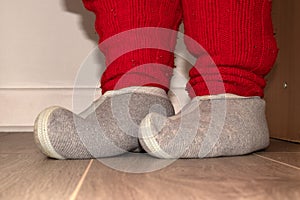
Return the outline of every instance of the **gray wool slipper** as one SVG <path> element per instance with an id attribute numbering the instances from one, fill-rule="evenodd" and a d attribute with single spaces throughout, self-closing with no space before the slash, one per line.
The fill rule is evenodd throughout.
<path id="1" fill-rule="evenodd" d="M 161 115 L 170 116 L 174 115 L 174 109 L 165 91 L 161 89 L 152 87 L 131 87 L 129 88 L 107 92 L 96 101 L 84 112 L 80 116 L 75 114 L 70 111 L 60 107 L 51 107 L 41 112 L 36 119 L 34 129 L 34 137 L 37 145 L 43 153 L 49 157 L 59 159 L 81 159 L 98 158 L 114 156 L 139 149 L 138 132 L 141 120 L 148 114 L 152 112 L 160 113 Z"/>
<path id="2" fill-rule="evenodd" d="M 168 117 L 155 113 L 150 113 L 142 122 L 140 126 L 139 137 L 141 145 L 150 155 L 160 158 L 196 158 L 243 155 L 266 148 L 269 144 L 269 134 L 265 114 L 265 101 L 258 97 L 244 98 L 229 94 L 224 94 L 212 99 L 205 99 L 201 97 L 196 97 L 188 105 L 184 107 L 180 113 L 172 117 Z"/>

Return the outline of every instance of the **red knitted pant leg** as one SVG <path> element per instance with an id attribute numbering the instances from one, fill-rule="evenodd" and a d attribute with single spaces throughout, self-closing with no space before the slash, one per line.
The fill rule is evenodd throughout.
<path id="1" fill-rule="evenodd" d="M 195 40 L 206 50 L 208 54 L 206 54 L 192 42 L 186 42 L 189 51 L 198 58 L 196 65 L 190 71 L 190 80 L 187 88 L 191 96 L 199 96 L 217 94 L 226 92 L 236 94 L 242 96 L 263 96 L 263 92 L 266 82 L 264 78 L 271 69 L 277 56 L 278 48 L 273 33 L 273 27 L 271 17 L 271 0 L 182 0 L 184 17 L 185 34 Z M 213 62 L 206 62 L 210 59 L 204 57 L 209 55 Z"/>
<path id="2" fill-rule="evenodd" d="M 175 48 L 176 40 L 176 36 L 175 31 L 177 31 L 182 18 L 182 13 L 180 0 L 83 0 L 85 7 L 89 10 L 94 12 L 96 16 L 95 28 L 100 38 L 99 43 L 100 50 L 105 54 L 107 67 L 101 78 L 101 84 L 102 92 L 133 86 L 155 86 L 163 89 L 168 90 L 170 78 L 172 75 L 172 70 L 174 66 L 174 55 L 171 51 Z M 159 31 L 147 30 L 148 27 L 175 30 L 161 37 Z M 153 43 L 166 47 L 161 49 L 151 47 Z M 136 30 L 141 28 L 145 28 L 140 32 L 135 32 L 131 33 L 130 30 Z M 128 48 L 129 45 L 136 48 Z M 146 36 L 151 34 L 152 38 Z"/>

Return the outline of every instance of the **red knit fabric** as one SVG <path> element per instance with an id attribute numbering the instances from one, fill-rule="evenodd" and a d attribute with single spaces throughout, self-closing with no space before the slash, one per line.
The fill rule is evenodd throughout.
<path id="1" fill-rule="evenodd" d="M 224 93 L 231 93 L 243 96 L 259 96 L 263 97 L 263 92 L 266 82 L 264 78 L 271 69 L 277 56 L 278 48 L 273 33 L 273 29 L 271 17 L 271 0 L 182 0 L 185 34 L 199 43 L 209 54 L 205 54 L 197 45 L 187 39 L 186 44 L 190 52 L 198 58 L 196 65 L 190 71 L 190 80 L 187 89 L 191 97 Z M 213 62 L 209 61 L 211 57 Z"/>
<path id="2" fill-rule="evenodd" d="M 111 42 L 110 39 L 114 36 L 122 34 L 126 31 L 139 28 L 152 27 L 156 27 L 177 30 L 182 18 L 182 13 L 180 0 L 83 0 L 85 7 L 89 10 L 94 12 L 96 16 L 95 28 L 100 37 L 99 44 L 100 50 L 105 54 L 107 67 L 101 78 L 101 84 L 102 92 L 133 86 L 153 86 L 162 88 L 167 91 L 169 87 L 169 82 L 172 75 L 172 69 L 174 66 L 174 55 L 171 51 L 175 48 L 176 38 L 176 34 L 170 33 L 164 42 L 160 36 L 154 37 L 149 37 L 145 38 L 147 34 L 140 35 L 136 33 L 131 34 L 127 34 L 126 38 L 121 39 L 117 38 Z M 128 52 L 124 51 L 129 46 L 135 46 L 140 43 L 143 48 L 132 49 Z M 167 48 L 164 49 L 154 48 L 148 47 L 152 42 Z M 122 50 L 124 50 L 123 54 L 117 57 L 115 52 L 119 50 L 118 55 Z M 156 35 L 155 31 L 148 34 Z M 172 50 L 167 52 L 165 49 Z"/>

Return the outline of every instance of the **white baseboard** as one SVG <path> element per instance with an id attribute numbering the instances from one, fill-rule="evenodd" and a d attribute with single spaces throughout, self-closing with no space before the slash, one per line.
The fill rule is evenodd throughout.
<path id="1" fill-rule="evenodd" d="M 0 126 L 0 133 L 8 133 L 23 132 L 21 133 L 25 132 L 32 133 L 34 128 L 32 127 L 34 126 Z"/>
<path id="2" fill-rule="evenodd" d="M 32 131 L 33 124 L 36 117 L 41 111 L 48 107 L 53 106 L 61 106 L 66 108 L 73 111 L 73 88 L 0 88 L 0 132 L 7 132 Z M 76 97 L 77 102 L 87 102 L 87 99 L 90 99 L 90 95 L 96 90 L 94 89 L 80 89 L 80 94 Z M 84 104 L 81 109 L 77 107 L 77 112 L 82 110 L 92 102 L 92 100 L 89 100 L 86 106 Z M 101 94 L 101 92 L 98 88 L 97 94 Z"/>

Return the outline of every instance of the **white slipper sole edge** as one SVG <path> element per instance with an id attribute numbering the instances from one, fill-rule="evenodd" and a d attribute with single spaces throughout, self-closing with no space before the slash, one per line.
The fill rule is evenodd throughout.
<path id="1" fill-rule="evenodd" d="M 35 131 L 34 136 L 36 143 L 40 144 L 41 150 L 43 153 L 49 157 L 58 159 L 62 160 L 66 159 L 55 151 L 54 147 L 52 145 L 48 135 L 48 120 L 52 112 L 61 107 L 50 107 L 41 112 L 37 118 L 36 122 L 35 123 Z"/>
<path id="2" fill-rule="evenodd" d="M 173 157 L 171 156 L 162 149 L 159 145 L 155 138 L 155 135 L 160 134 L 158 133 L 152 132 L 151 125 L 151 114 L 150 114 L 144 118 L 140 125 L 140 139 L 144 144 L 150 151 L 149 153 L 147 150 L 147 154 L 148 153 L 154 157 L 162 158 L 167 159 L 173 159 Z"/>

